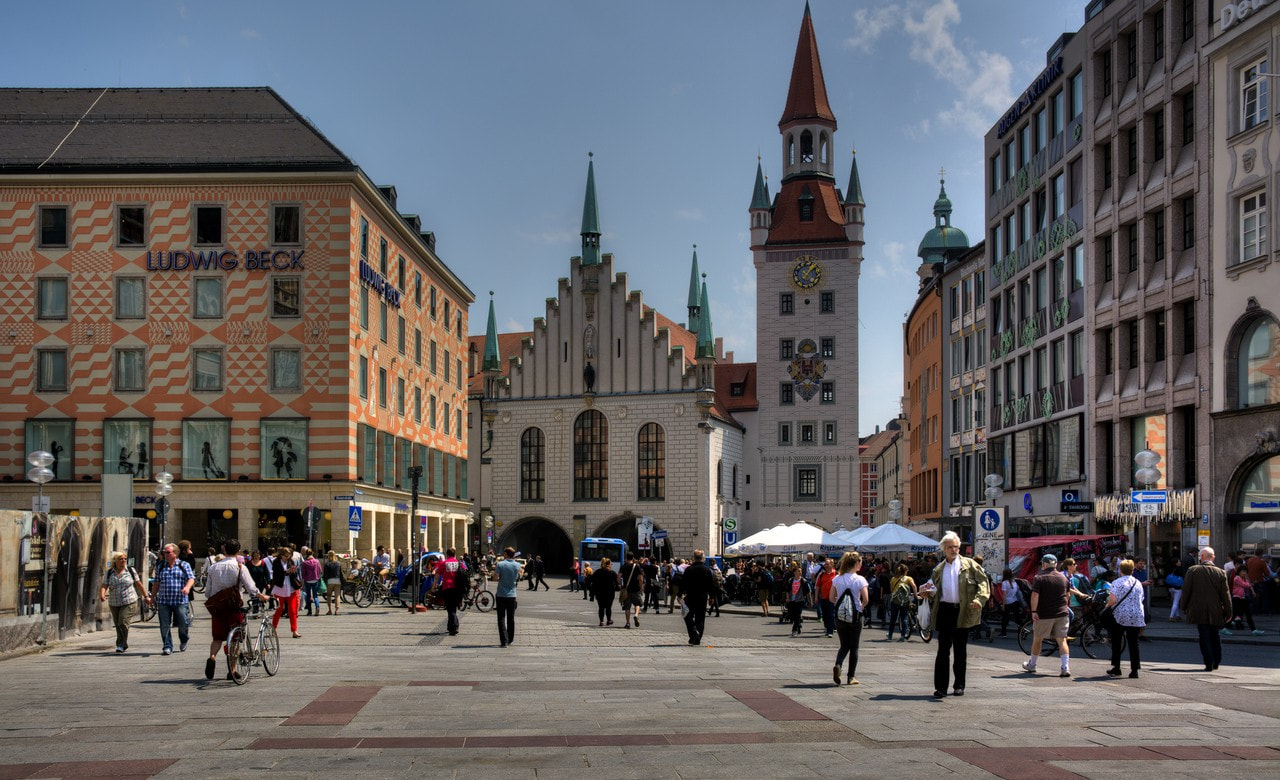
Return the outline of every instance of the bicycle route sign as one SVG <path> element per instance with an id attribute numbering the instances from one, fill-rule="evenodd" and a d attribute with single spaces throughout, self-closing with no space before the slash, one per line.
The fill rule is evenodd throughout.
<path id="1" fill-rule="evenodd" d="M 356 504 L 349 507 L 348 518 L 348 527 L 349 531 L 358 533 L 362 531 L 362 508 Z"/>

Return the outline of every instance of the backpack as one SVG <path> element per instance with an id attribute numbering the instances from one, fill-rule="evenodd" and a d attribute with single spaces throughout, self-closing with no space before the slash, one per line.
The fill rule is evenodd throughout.
<path id="1" fill-rule="evenodd" d="M 467 589 L 470 585 L 470 572 L 460 559 L 457 563 L 458 568 L 455 570 L 453 582 L 453 589 Z"/>
<path id="2" fill-rule="evenodd" d="M 836 606 L 836 619 L 841 622 L 853 624 L 857 622 L 857 611 L 854 603 L 853 592 L 852 588 L 845 590 L 841 595 Z"/>
<path id="3" fill-rule="evenodd" d="M 894 591 L 891 597 L 891 604 L 900 607 L 908 607 L 911 603 L 911 595 L 910 591 L 904 579 Z"/>

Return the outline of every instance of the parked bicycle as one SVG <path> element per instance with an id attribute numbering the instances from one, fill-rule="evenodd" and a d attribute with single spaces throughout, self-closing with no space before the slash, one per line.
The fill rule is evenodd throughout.
<path id="1" fill-rule="evenodd" d="M 254 666 L 261 666 L 269 677 L 278 673 L 280 646 L 276 629 L 272 624 L 272 614 L 261 602 L 255 599 L 240 609 L 245 615 L 245 621 L 230 630 L 225 646 L 229 676 L 237 686 L 247 683 Z M 262 617 L 256 635 L 251 632 L 248 619 Z"/>
<path id="2" fill-rule="evenodd" d="M 475 606 L 480 613 L 486 613 L 496 605 L 496 599 L 493 593 L 485 587 L 485 581 L 481 578 L 472 576 L 469 587 L 460 608 L 464 610 L 471 606 Z"/>
<path id="3" fill-rule="evenodd" d="M 1069 645 L 1077 645 L 1090 658 L 1110 659 L 1112 655 L 1110 631 L 1103 618 L 1103 614 L 1107 599 L 1107 593 L 1097 593 L 1077 612 L 1071 612 L 1067 640 Z M 1019 626 L 1018 633 L 1019 646 L 1023 653 L 1030 654 L 1031 643 L 1034 636 L 1034 620 L 1028 619 Z M 1041 641 L 1040 655 L 1049 656 L 1057 650 L 1057 641 L 1047 638 Z M 1122 652 L 1124 648 L 1123 634 L 1120 638 Z"/>
<path id="4" fill-rule="evenodd" d="M 917 595 L 914 605 L 910 608 L 906 610 L 908 623 L 907 638 L 913 633 L 918 634 L 924 642 L 929 643 L 932 638 L 932 630 L 926 625 L 921 624 L 918 611 L 920 603 L 923 599 Z"/>

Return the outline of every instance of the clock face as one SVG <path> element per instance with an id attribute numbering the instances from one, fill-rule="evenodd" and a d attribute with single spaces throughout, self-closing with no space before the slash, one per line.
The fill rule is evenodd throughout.
<path id="1" fill-rule="evenodd" d="M 813 288 L 819 284 L 822 278 L 823 268 L 818 259 L 811 256 L 801 256 L 796 261 L 792 273 L 792 282 L 798 289 L 807 290 Z"/>

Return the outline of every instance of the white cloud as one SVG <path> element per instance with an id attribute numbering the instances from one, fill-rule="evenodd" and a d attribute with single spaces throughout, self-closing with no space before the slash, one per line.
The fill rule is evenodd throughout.
<path id="1" fill-rule="evenodd" d="M 855 28 L 854 34 L 845 40 L 845 46 L 866 53 L 871 53 L 877 40 L 888 30 L 893 27 L 901 15 L 901 11 L 895 7 L 883 7 L 870 10 L 862 8 L 854 12 L 853 17 Z"/>
<path id="2" fill-rule="evenodd" d="M 249 28 L 245 28 L 240 31 L 240 35 L 242 38 L 254 40 L 255 39 L 261 39 L 261 33 L 257 30 Z"/>
<path id="3" fill-rule="evenodd" d="M 703 221 L 705 217 L 701 209 L 693 208 L 691 209 L 680 209 L 675 212 L 675 217 L 680 220 L 687 221 Z"/>
<path id="4" fill-rule="evenodd" d="M 185 35 L 179 35 L 176 40 L 177 45 L 183 48 L 189 48 L 190 44 L 190 39 Z"/>
<path id="5" fill-rule="evenodd" d="M 513 318 L 508 318 L 500 328 L 499 332 L 505 333 L 520 332 L 530 329 L 530 324 L 520 322 Z M 505 358 L 511 356 L 502 356 Z"/>
<path id="6" fill-rule="evenodd" d="M 913 278 L 915 274 L 914 269 L 910 267 L 905 257 L 906 245 L 899 241 L 890 241 L 882 245 L 878 258 L 869 258 L 865 263 L 864 271 L 868 277 L 879 279 L 892 277 L 897 278 Z"/>

